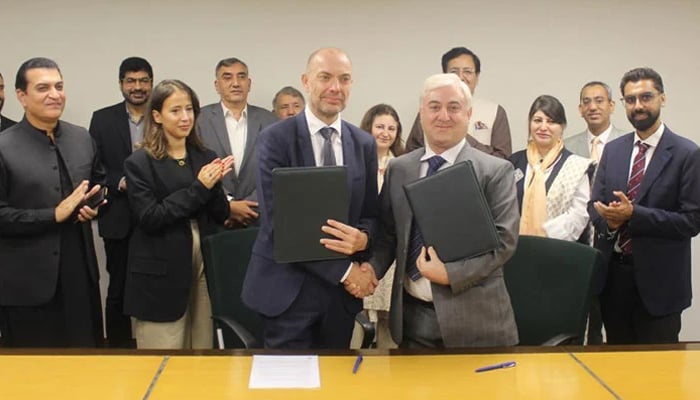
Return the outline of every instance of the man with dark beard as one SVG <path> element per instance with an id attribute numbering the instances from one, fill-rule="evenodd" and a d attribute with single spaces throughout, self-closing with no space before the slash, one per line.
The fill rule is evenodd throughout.
<path id="1" fill-rule="evenodd" d="M 0 114 L 0 132 L 16 124 L 16 122 Z M 4 85 L 4 78 L 0 72 L 0 110 L 1 112 L 4 104 L 5 97 L 4 92 L 5 83 Z"/>
<path id="2" fill-rule="evenodd" d="M 589 213 L 596 230 L 595 246 L 603 253 L 604 264 L 595 279 L 595 287 L 600 293 L 601 310 L 609 344 L 677 343 L 681 325 L 681 312 L 691 304 L 691 239 L 700 232 L 700 149 L 695 143 L 672 132 L 660 119 L 660 109 L 666 104 L 662 79 L 657 72 L 649 68 L 636 68 L 623 75 L 620 87 L 627 116 L 635 131 L 610 142 L 606 146 L 600 161 L 589 204 Z"/>
<path id="3" fill-rule="evenodd" d="M 107 268 L 110 278 L 105 310 L 107 339 L 109 347 L 133 347 L 130 318 L 123 313 L 123 297 L 128 251 L 128 242 L 132 231 L 130 211 L 126 193 L 128 186 L 124 175 L 123 163 L 143 137 L 143 116 L 153 84 L 153 74 L 151 65 L 145 59 L 137 57 L 129 57 L 122 62 L 119 69 L 119 87 L 125 100 L 97 111 L 93 114 L 89 130 L 94 140 L 107 173 L 108 203 L 102 208 L 98 222 L 99 232 L 104 241 Z"/>

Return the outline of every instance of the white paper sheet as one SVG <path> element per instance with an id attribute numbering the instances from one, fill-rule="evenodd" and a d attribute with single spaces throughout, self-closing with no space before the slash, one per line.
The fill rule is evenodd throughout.
<path id="1" fill-rule="evenodd" d="M 251 370 L 249 385 L 250 389 L 300 388 L 320 388 L 320 378 L 318 356 L 314 355 L 302 356 L 276 356 L 254 355 Z"/>

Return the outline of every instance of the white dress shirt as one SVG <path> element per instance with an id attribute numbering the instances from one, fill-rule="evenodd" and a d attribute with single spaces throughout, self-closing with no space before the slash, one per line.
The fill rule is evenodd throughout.
<path id="1" fill-rule="evenodd" d="M 440 154 L 436 154 L 427 144 L 425 147 L 425 153 L 421 158 L 419 177 L 424 178 L 427 174 L 429 166 L 427 160 L 435 155 L 439 155 L 447 161 L 438 169 L 440 170 L 448 167 L 454 165 L 457 157 L 466 143 L 466 139 L 462 139 L 458 144 Z M 423 301 L 432 302 L 433 298 L 431 286 L 431 282 L 426 278 L 422 276 L 415 281 L 411 280 L 409 276 L 405 274 L 404 281 L 404 286 L 408 294 Z"/>
<path id="2" fill-rule="evenodd" d="M 599 158 L 601 157 L 604 149 L 604 147 L 607 142 L 612 130 L 613 126 L 611 122 L 606 130 L 601 133 L 597 137 L 599 141 L 597 145 L 597 153 Z M 589 149 L 589 154 L 594 154 L 593 149 L 593 141 L 597 136 L 593 135 L 589 129 L 587 129 L 587 141 Z"/>
<path id="3" fill-rule="evenodd" d="M 233 113 L 221 101 L 228 136 L 232 154 L 234 158 L 234 168 L 232 172 L 237 175 L 243 162 L 245 152 L 245 148 L 247 140 L 247 104 L 243 110 L 242 110 L 240 118 L 236 120 Z"/>
<path id="4" fill-rule="evenodd" d="M 307 121 L 308 128 L 311 136 L 311 141 L 313 149 L 314 157 L 317 166 L 323 166 L 322 154 L 323 152 L 324 139 L 320 132 L 321 129 L 325 127 L 332 127 L 335 131 L 331 137 L 331 141 L 337 165 L 343 165 L 343 153 L 341 135 L 341 118 L 339 114 L 334 122 L 329 125 L 322 121 L 313 114 L 307 105 L 304 110 Z"/>
<path id="5" fill-rule="evenodd" d="M 643 140 L 639 137 L 638 133 L 635 130 L 635 136 L 633 144 L 633 150 L 631 156 L 629 165 L 628 178 L 632 171 L 632 167 L 634 163 L 634 160 L 639 151 L 638 147 L 636 144 L 638 140 L 650 146 L 646 151 L 645 156 L 645 172 L 649 164 L 661 138 L 665 129 L 665 125 L 661 123 L 658 129 L 651 135 L 647 138 Z"/>

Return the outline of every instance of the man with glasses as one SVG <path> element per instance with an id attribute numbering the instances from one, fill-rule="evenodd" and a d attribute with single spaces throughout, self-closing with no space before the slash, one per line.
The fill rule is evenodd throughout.
<path id="1" fill-rule="evenodd" d="M 512 150 L 510 128 L 505 110 L 500 105 L 477 97 L 472 97 L 472 114 L 466 137 L 467 143 L 471 146 L 488 154 L 507 159 L 511 154 Z M 473 96 L 481 72 L 481 63 L 479 57 L 470 50 L 464 47 L 455 47 L 442 56 L 442 73 L 454 73 L 468 86 Z M 408 152 L 424 146 L 424 135 L 418 114 L 406 143 L 406 151 Z"/>
<path id="2" fill-rule="evenodd" d="M 99 232 L 104 241 L 107 269 L 110 277 L 105 309 L 107 339 L 109 347 L 133 347 L 130 318 L 123 313 L 123 297 L 128 251 L 129 238 L 132 232 L 132 220 L 127 197 L 128 184 L 126 181 L 123 166 L 124 160 L 131 154 L 135 147 L 143 138 L 143 117 L 153 84 L 153 71 L 148 61 L 139 57 L 131 57 L 122 61 L 119 70 L 119 87 L 124 100 L 114 105 L 95 111 L 92 117 L 89 130 L 96 144 L 99 155 L 106 169 L 109 200 L 103 209 L 98 220 Z"/>
<path id="3" fill-rule="evenodd" d="M 662 79 L 657 72 L 649 68 L 635 68 L 623 76 L 620 86 L 627 116 L 635 131 L 607 144 L 599 164 L 589 206 L 589 213 L 596 231 L 595 246 L 603 253 L 604 267 L 599 270 L 594 281 L 596 291 L 600 293 L 601 310 L 609 344 L 632 344 L 677 343 L 681 325 L 681 312 L 691 304 L 691 239 L 700 232 L 700 149 L 695 143 L 672 132 L 660 119 L 660 112 L 666 100 Z"/>

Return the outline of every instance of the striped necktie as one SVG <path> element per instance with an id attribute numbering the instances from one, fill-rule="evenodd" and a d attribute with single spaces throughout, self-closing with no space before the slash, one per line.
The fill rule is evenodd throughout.
<path id="1" fill-rule="evenodd" d="M 634 144 L 638 147 L 638 152 L 635 157 L 633 162 L 632 169 L 628 183 L 627 192 L 627 196 L 632 202 L 636 197 L 642 182 L 645 171 L 646 156 L 646 152 L 650 146 L 648 144 L 638 141 Z M 623 254 L 632 254 L 632 242 L 628 227 L 626 224 L 622 229 L 620 233 L 618 242 Z"/>

